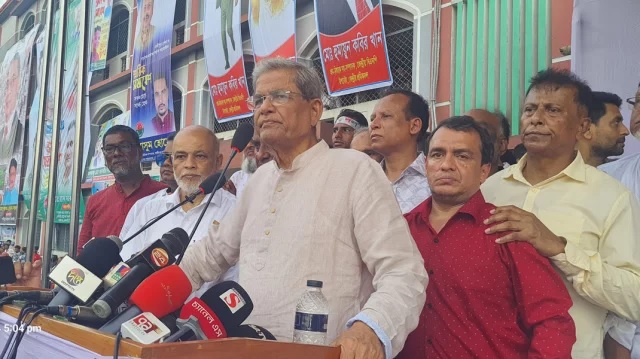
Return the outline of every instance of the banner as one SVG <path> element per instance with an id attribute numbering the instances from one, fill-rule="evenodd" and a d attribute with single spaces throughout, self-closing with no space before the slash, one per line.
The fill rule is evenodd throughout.
<path id="1" fill-rule="evenodd" d="M 93 21 L 91 33 L 91 51 L 90 56 L 89 71 L 103 70 L 106 65 L 106 61 L 111 19 L 113 0 L 94 0 L 92 6 Z"/>
<path id="2" fill-rule="evenodd" d="M 57 66 L 53 65 L 49 67 L 48 80 L 48 85 L 46 90 L 45 109 L 45 119 L 44 132 L 42 138 L 42 153 L 40 185 L 38 196 L 37 217 L 40 221 L 45 221 L 48 204 L 48 188 L 50 173 L 53 127 L 54 109 L 54 105 L 56 93 L 56 84 Z M 60 18 L 59 11 L 56 10 L 54 15 L 53 32 L 49 46 L 50 60 L 50 64 L 55 64 L 58 56 L 58 39 L 60 35 Z"/>
<path id="3" fill-rule="evenodd" d="M 293 0 L 251 0 L 249 5 L 249 25 L 255 62 L 256 64 L 262 60 L 268 58 L 279 57 L 296 59 L 296 34 L 295 30 L 296 20 L 296 2 Z"/>
<path id="4" fill-rule="evenodd" d="M 171 68 L 171 46 L 175 4 L 175 0 L 156 1 L 152 0 L 137 0 L 138 8 L 138 15 L 135 38 L 132 71 L 131 111 L 132 127 L 139 133 L 143 150 L 143 161 L 150 161 L 164 149 L 168 135 L 176 130 L 172 93 Z"/>
<path id="5" fill-rule="evenodd" d="M 60 118 L 57 178 L 57 182 L 55 194 L 55 206 L 54 223 L 70 224 L 72 187 L 72 178 L 74 162 L 74 147 L 77 128 L 80 124 L 76 124 L 77 114 L 77 101 L 81 100 L 78 93 L 81 84 L 78 84 L 79 56 L 83 48 L 80 39 L 80 30 L 83 13 L 82 0 L 71 0 L 68 4 L 66 24 L 65 45 L 63 91 L 63 96 L 60 104 L 62 113 Z M 81 195 L 79 207 L 79 216 L 81 220 L 84 216 L 84 201 Z"/>
<path id="6" fill-rule="evenodd" d="M 116 180 L 113 175 L 106 166 L 104 155 L 102 151 L 102 143 L 103 137 L 107 130 L 116 125 L 121 125 L 130 126 L 130 113 L 126 112 L 102 124 L 95 142 L 94 153 L 89 164 L 89 168 L 87 177 L 87 181 L 90 181 L 94 183 L 101 182 L 112 182 Z"/>
<path id="7" fill-rule="evenodd" d="M 213 107 L 217 121 L 221 123 L 253 115 L 246 102 L 249 95 L 243 58 L 241 31 L 241 4 L 239 0 L 206 0 L 205 9 L 203 44 L 208 74 L 208 80 Z"/>
<path id="8" fill-rule="evenodd" d="M 27 155 L 27 164 L 23 189 L 24 202 L 27 208 L 31 207 L 32 188 L 34 173 L 34 164 L 36 148 L 36 137 L 39 126 L 40 90 L 42 86 L 43 56 L 45 41 L 45 33 L 43 30 L 39 35 L 35 42 L 36 53 L 36 57 L 35 79 L 36 83 L 34 92 L 34 96 L 28 116 L 30 123 L 27 139 L 27 148 L 29 152 Z"/>
<path id="9" fill-rule="evenodd" d="M 333 96 L 343 95 L 388 86 L 393 82 L 390 69 L 382 16 L 382 8 L 379 0 L 315 0 L 314 2 L 322 67 L 329 94 Z"/>
<path id="10" fill-rule="evenodd" d="M 31 66 L 31 55 L 33 44 L 37 31 L 37 26 L 7 51 L 0 69 L 0 74 L 3 97 L 0 101 L 1 106 L 0 117 L 0 224 L 8 224 L 15 225 L 17 221 L 17 211 L 20 188 L 20 178 L 22 163 L 22 157 L 26 111 L 26 104 L 28 100 L 29 75 Z"/>

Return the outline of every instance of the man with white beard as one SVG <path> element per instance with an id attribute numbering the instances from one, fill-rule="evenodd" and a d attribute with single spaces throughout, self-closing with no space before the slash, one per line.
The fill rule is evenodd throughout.
<path id="1" fill-rule="evenodd" d="M 252 139 L 243 152 L 243 161 L 240 170 L 234 173 L 227 182 L 223 188 L 235 195 L 238 199 L 242 193 L 245 186 L 249 179 L 257 169 L 259 167 L 256 158 L 256 153 L 259 149 L 259 145 Z"/>
<path id="2" fill-rule="evenodd" d="M 134 233 L 152 219 L 184 200 L 186 196 L 197 191 L 201 183 L 209 176 L 219 171 L 223 156 L 219 153 L 219 142 L 214 133 L 210 130 L 202 126 L 189 126 L 178 132 L 173 142 L 172 160 L 175 179 L 178 185 L 178 189 L 169 195 L 153 199 L 147 202 L 136 217 L 129 233 Z M 195 223 L 203 210 L 210 194 L 206 196 L 201 193 L 192 203 L 188 202 L 166 216 L 163 220 L 156 223 L 129 242 L 125 244 L 121 253 L 122 258 L 126 260 L 156 240 L 174 227 L 179 226 L 189 233 L 193 230 Z M 212 200 L 204 215 L 201 225 L 197 228 L 192 241 L 196 241 L 206 236 L 209 226 L 220 222 L 235 204 L 236 198 L 226 191 L 216 191 Z M 219 280 L 237 280 L 235 267 L 231 267 Z M 196 293 L 196 297 L 203 293 L 215 283 L 211 281 Z"/>

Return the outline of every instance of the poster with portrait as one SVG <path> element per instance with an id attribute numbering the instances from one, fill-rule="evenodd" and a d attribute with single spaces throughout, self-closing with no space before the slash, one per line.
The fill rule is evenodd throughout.
<path id="1" fill-rule="evenodd" d="M 220 123 L 251 116 L 252 112 L 246 102 L 249 94 L 243 58 L 241 30 L 241 2 L 237 0 L 206 0 L 205 5 L 203 44 L 208 75 L 208 80 L 211 98 L 216 119 Z"/>
<path id="2" fill-rule="evenodd" d="M 49 201 L 48 195 L 51 161 L 53 128 L 54 110 L 54 104 L 56 93 L 55 79 L 57 75 L 57 66 L 51 66 L 48 75 L 45 103 L 45 117 L 44 132 L 42 135 L 42 152 L 40 182 L 40 186 L 38 194 L 37 218 L 41 221 L 46 221 L 46 213 Z M 58 55 L 58 39 L 60 35 L 60 20 L 59 11 L 54 12 L 54 20 L 51 40 L 49 45 L 50 63 L 56 63 Z"/>
<path id="3" fill-rule="evenodd" d="M 89 71 L 103 70 L 106 65 L 107 52 L 112 10 L 112 6 L 113 0 L 94 0 L 92 3 L 93 22 L 90 28 L 90 36 L 91 42 L 89 58 Z"/>
<path id="4" fill-rule="evenodd" d="M 249 5 L 249 25 L 254 55 L 255 63 L 257 63 L 264 59 L 278 57 L 296 59 L 296 34 L 295 30 L 296 18 L 296 0 L 250 0 Z"/>
<path id="5" fill-rule="evenodd" d="M 0 67 L 0 85 L 3 96 L 0 103 L 0 224 L 16 225 L 20 188 L 20 178 L 22 163 L 23 141 L 25 137 L 25 121 L 28 96 L 29 76 L 31 65 L 31 54 L 34 40 L 38 29 L 34 28 L 28 34 L 9 49 L 4 58 Z"/>
<path id="6" fill-rule="evenodd" d="M 116 125 L 121 125 L 130 126 L 130 111 L 117 116 L 112 119 L 107 121 L 101 125 L 95 142 L 94 151 L 91 157 L 91 160 L 89 164 L 87 179 L 95 184 L 99 182 L 112 182 L 116 180 L 113 175 L 106 166 L 104 155 L 102 151 L 102 140 L 107 130 Z"/>
<path id="7" fill-rule="evenodd" d="M 54 223 L 70 224 L 71 211 L 72 179 L 74 162 L 73 157 L 76 132 L 80 124 L 77 124 L 77 101 L 83 100 L 78 95 L 79 86 L 78 82 L 79 56 L 83 48 L 80 39 L 80 30 L 84 8 L 81 0 L 71 0 L 68 4 L 67 12 L 65 42 L 64 49 L 65 53 L 64 60 L 63 95 L 61 103 L 61 114 L 59 128 L 59 139 L 57 177 L 55 197 Z M 84 200 L 80 196 L 79 211 L 79 218 L 84 218 Z"/>
<path id="8" fill-rule="evenodd" d="M 323 71 L 329 94 L 333 96 L 343 95 L 387 86 L 391 85 L 393 81 L 390 69 L 383 23 L 381 0 L 314 0 L 318 39 Z"/>
<path id="9" fill-rule="evenodd" d="M 150 161 L 164 149 L 168 135 L 176 130 L 172 91 L 171 68 L 171 46 L 175 4 L 175 0 L 137 0 L 138 8 L 138 16 L 134 44 L 132 71 L 131 111 L 132 127 L 140 135 L 143 152 L 143 161 Z"/>
<path id="10" fill-rule="evenodd" d="M 42 83 L 43 59 L 44 61 L 43 52 L 45 44 L 45 32 L 41 32 L 35 41 L 35 59 L 36 63 L 34 80 L 36 81 L 33 100 L 32 99 L 29 115 L 30 125 L 26 140 L 28 145 L 26 147 L 29 152 L 26 155 L 26 167 L 24 185 L 22 191 L 26 207 L 31 208 L 32 188 L 34 173 L 34 168 L 37 131 L 39 127 L 40 91 Z"/>

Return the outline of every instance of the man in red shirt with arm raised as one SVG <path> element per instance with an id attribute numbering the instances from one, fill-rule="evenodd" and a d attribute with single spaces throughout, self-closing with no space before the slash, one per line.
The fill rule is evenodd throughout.
<path id="1" fill-rule="evenodd" d="M 129 211 L 136 201 L 167 187 L 165 184 L 153 180 L 147 175 L 143 174 L 140 166 L 143 152 L 138 134 L 128 126 L 116 125 L 106 131 L 103 138 L 102 147 L 107 168 L 115 176 L 115 184 L 101 191 L 90 197 L 87 203 L 84 218 L 79 237 L 77 252 L 79 254 L 86 243 L 92 238 L 119 234 Z"/>
<path id="2" fill-rule="evenodd" d="M 405 215 L 412 234 L 423 257 L 430 279 L 426 292 L 427 298 L 418 327 L 410 336 L 398 358 L 469 358 L 473 357 L 512 358 L 569 358 L 576 337 L 574 323 L 568 312 L 572 302 L 562 281 L 549 262 L 526 243 L 513 242 L 506 246 L 495 243 L 498 236 L 485 234 L 487 226 L 483 223 L 495 206 L 485 202 L 479 188 L 489 174 L 494 147 L 488 131 L 467 115 L 446 119 L 431 135 L 426 163 L 427 177 L 433 195 L 411 212 Z"/>

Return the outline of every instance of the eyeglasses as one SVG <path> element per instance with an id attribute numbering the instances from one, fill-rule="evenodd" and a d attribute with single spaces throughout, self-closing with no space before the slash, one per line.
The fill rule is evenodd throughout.
<path id="1" fill-rule="evenodd" d="M 113 145 L 107 145 L 102 148 L 103 152 L 107 155 L 111 155 L 115 154 L 115 150 L 119 150 L 121 153 L 126 154 L 132 151 L 133 145 L 129 143 L 123 143 L 125 144 Z"/>
<path id="2" fill-rule="evenodd" d="M 162 167 L 164 163 L 168 160 L 170 165 L 172 162 L 172 157 L 171 159 L 172 154 L 169 152 L 165 152 L 158 154 L 155 158 L 155 160 L 156 164 L 160 167 Z"/>
<path id="3" fill-rule="evenodd" d="M 250 96 L 247 100 L 247 104 L 250 110 L 255 110 L 260 108 L 264 103 L 265 99 L 268 99 L 272 104 L 277 106 L 286 104 L 290 99 L 293 94 L 299 95 L 305 97 L 300 93 L 286 90 L 275 90 L 264 96 L 258 95 Z"/>
<path id="4" fill-rule="evenodd" d="M 209 156 L 207 154 L 203 153 L 190 153 L 178 152 L 180 153 L 175 153 L 171 155 L 171 157 L 172 163 L 176 164 L 180 164 L 186 161 L 187 161 L 188 157 L 192 155 L 195 157 L 196 162 L 203 163 L 209 160 Z"/>
<path id="5" fill-rule="evenodd" d="M 627 98 L 626 101 L 630 106 L 630 107 L 632 110 L 636 108 L 640 103 L 640 99 L 636 97 L 629 97 L 631 98 Z"/>

